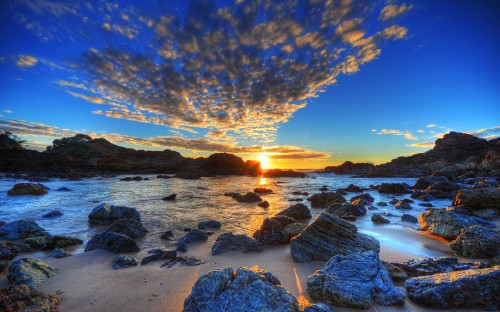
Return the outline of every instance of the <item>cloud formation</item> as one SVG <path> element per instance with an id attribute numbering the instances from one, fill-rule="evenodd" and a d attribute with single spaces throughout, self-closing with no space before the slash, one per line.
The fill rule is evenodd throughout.
<path id="1" fill-rule="evenodd" d="M 15 63 L 18 67 L 23 68 L 28 68 L 37 65 L 38 61 L 39 60 L 35 57 L 28 55 L 18 55 L 18 57 Z"/>
<path id="2" fill-rule="evenodd" d="M 402 136 L 407 139 L 410 140 L 418 140 L 418 138 L 413 135 L 411 131 L 405 131 L 394 129 L 385 129 L 385 128 L 381 130 L 380 131 L 376 129 L 372 129 L 371 131 L 380 135 L 393 135 Z"/>
<path id="3" fill-rule="evenodd" d="M 383 8 L 381 12 L 379 17 L 380 19 L 385 21 L 386 20 L 392 19 L 396 17 L 400 16 L 408 12 L 412 9 L 413 9 L 413 5 L 402 4 L 398 6 L 399 5 L 390 4 Z"/>

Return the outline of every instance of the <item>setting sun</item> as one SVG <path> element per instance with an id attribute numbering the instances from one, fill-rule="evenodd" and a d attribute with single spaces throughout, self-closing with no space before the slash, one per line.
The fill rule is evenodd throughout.
<path id="1" fill-rule="evenodd" d="M 258 159 L 260 162 L 261 168 L 264 169 L 270 169 L 271 167 L 270 160 L 265 154 L 261 154 Z"/>

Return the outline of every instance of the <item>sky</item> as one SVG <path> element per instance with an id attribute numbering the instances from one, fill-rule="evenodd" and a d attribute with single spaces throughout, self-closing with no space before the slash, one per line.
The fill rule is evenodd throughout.
<path id="1" fill-rule="evenodd" d="M 432 148 L 436 139 L 451 131 L 466 132 L 488 139 L 500 137 L 500 0 L 359 1 L 354 0 L 220 1 L 82 1 L 4 0 L 0 4 L 0 130 L 7 130 L 28 141 L 29 148 L 42 150 L 55 139 L 82 133 L 104 138 L 116 144 L 137 149 L 175 150 L 188 157 L 206 156 L 216 152 L 230 152 L 247 159 L 260 159 L 267 162 L 268 167 L 302 169 L 337 165 L 345 161 L 383 163 L 397 157 L 422 152 Z"/>

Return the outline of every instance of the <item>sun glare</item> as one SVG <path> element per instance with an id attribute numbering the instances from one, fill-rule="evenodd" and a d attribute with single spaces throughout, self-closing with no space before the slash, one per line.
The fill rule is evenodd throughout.
<path id="1" fill-rule="evenodd" d="M 261 154 L 259 157 L 260 164 L 262 169 L 270 169 L 270 160 L 265 154 Z"/>

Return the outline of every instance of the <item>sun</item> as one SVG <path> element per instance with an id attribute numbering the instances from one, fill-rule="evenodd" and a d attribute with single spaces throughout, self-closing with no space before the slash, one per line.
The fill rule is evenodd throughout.
<path id="1" fill-rule="evenodd" d="M 264 169 L 270 169 L 271 167 L 270 163 L 270 159 L 264 154 L 260 154 L 258 159 L 260 162 L 261 168 Z"/>

